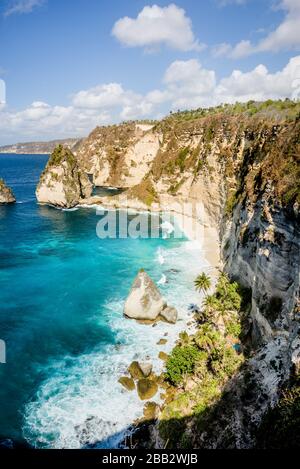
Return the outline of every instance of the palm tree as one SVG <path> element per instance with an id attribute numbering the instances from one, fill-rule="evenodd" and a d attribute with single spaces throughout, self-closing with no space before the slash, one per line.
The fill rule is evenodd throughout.
<path id="1" fill-rule="evenodd" d="M 211 286 L 211 280 L 209 276 L 207 274 L 203 273 L 197 277 L 194 283 L 197 291 L 206 293 L 210 288 Z"/>
<path id="2" fill-rule="evenodd" d="M 214 311 L 218 310 L 220 306 L 219 302 L 214 295 L 208 295 L 204 300 L 203 304 L 209 313 L 213 313 Z"/>

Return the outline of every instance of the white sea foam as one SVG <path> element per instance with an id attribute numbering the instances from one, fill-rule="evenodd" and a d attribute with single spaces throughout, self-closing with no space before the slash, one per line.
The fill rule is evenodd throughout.
<path id="1" fill-rule="evenodd" d="M 66 209 L 68 208 L 63 208 L 62 211 L 69 212 L 74 212 L 78 210 L 80 208 L 76 207 L 72 207 L 74 208 L 70 208 Z"/>
<path id="2" fill-rule="evenodd" d="M 163 252 L 161 248 L 159 248 L 157 252 L 157 259 L 159 264 L 162 265 L 165 263 L 165 258 L 163 254 Z"/>
<path id="3" fill-rule="evenodd" d="M 167 278 L 165 274 L 163 274 L 161 278 L 158 282 L 158 285 L 163 285 L 167 283 Z"/>
<path id="4" fill-rule="evenodd" d="M 171 352 L 180 331 L 187 328 L 192 332 L 195 326 L 191 324 L 188 328 L 187 324 L 193 316 L 188 310 L 188 304 L 201 302 L 199 294 L 193 291 L 193 280 L 200 271 L 209 266 L 195 243 L 188 241 L 167 250 L 160 248 L 160 252 L 164 259 L 164 264 L 158 263 L 156 271 L 151 273 L 155 278 L 168 277 L 168 282 L 160 285 L 161 290 L 169 304 L 173 305 L 179 310 L 179 320 L 175 326 L 160 322 L 155 327 L 143 325 L 123 317 L 124 298 L 112 298 L 105 306 L 104 311 L 97 311 L 93 320 L 98 321 L 105 315 L 115 336 L 117 345 L 110 345 L 104 350 L 95 350 L 91 353 L 75 358 L 66 357 L 52 364 L 48 372 L 49 379 L 41 385 L 35 400 L 27 405 L 25 413 L 24 435 L 30 443 L 41 447 L 60 448 L 78 448 L 99 442 L 99 446 L 108 448 L 117 447 L 131 423 L 142 415 L 144 403 L 140 401 L 136 392 L 128 392 L 118 382 L 119 377 L 125 374 L 128 367 L 132 360 L 150 360 L 153 364 L 155 373 L 161 373 L 164 364 L 158 357 L 159 351 Z M 165 346 L 157 346 L 158 341 L 163 337 L 169 339 Z M 159 392 L 154 400 L 159 401 Z"/>

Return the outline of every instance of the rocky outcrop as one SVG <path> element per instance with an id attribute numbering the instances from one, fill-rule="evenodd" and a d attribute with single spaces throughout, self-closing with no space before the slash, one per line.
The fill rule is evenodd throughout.
<path id="1" fill-rule="evenodd" d="M 3 179 L 0 178 L 0 204 L 8 204 L 15 203 L 16 201 L 15 197 L 11 189 L 7 186 L 6 185 Z"/>
<path id="2" fill-rule="evenodd" d="M 153 380 L 146 378 L 148 379 L 140 379 L 137 384 L 137 388 L 138 394 L 141 400 L 148 400 L 154 397 L 158 391 L 158 384 Z"/>
<path id="3" fill-rule="evenodd" d="M 135 384 L 133 379 L 125 376 L 124 376 L 119 379 L 119 383 L 127 390 L 129 391 L 133 391 L 135 388 Z"/>
<path id="4" fill-rule="evenodd" d="M 51 205 L 64 208 L 71 208 L 76 206 L 81 200 L 91 196 L 93 187 L 88 177 L 83 171 L 79 165 L 77 160 L 70 150 L 59 145 L 54 151 L 51 156 L 44 171 L 41 176 L 36 192 L 36 196 L 39 203 Z"/>
<path id="5" fill-rule="evenodd" d="M 130 366 L 129 365 L 128 371 L 132 379 L 136 379 L 147 378 L 151 375 L 153 367 L 151 363 L 147 362 L 143 362 L 133 361 Z"/>
<path id="6" fill-rule="evenodd" d="M 128 318 L 145 321 L 154 321 L 161 316 L 168 322 L 173 324 L 176 323 L 178 314 L 175 308 L 168 307 L 158 288 L 146 272 L 145 273 L 142 269 L 138 274 L 133 284 L 124 306 L 124 315 Z"/>
<path id="7" fill-rule="evenodd" d="M 118 126 L 98 127 L 80 144 L 76 154 L 83 168 L 89 173 L 93 175 L 93 181 L 96 186 L 112 186 L 122 188 L 126 188 L 134 186 L 140 183 L 147 173 L 160 148 L 161 140 L 161 134 L 155 130 L 153 124 L 124 123 Z"/>
<path id="8" fill-rule="evenodd" d="M 177 322 L 178 317 L 178 313 L 177 309 L 173 307 L 167 306 L 161 311 L 160 315 L 163 319 L 169 323 L 174 324 Z"/>

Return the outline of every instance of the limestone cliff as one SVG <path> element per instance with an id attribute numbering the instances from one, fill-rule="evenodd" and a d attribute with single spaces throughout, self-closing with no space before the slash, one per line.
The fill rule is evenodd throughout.
<path id="1" fill-rule="evenodd" d="M 143 178 L 149 171 L 152 161 L 156 156 L 160 146 L 161 134 L 153 129 L 153 125 L 145 124 L 128 123 L 117 126 L 99 127 L 94 130 L 89 137 L 82 142 L 78 149 L 77 154 L 78 159 L 86 172 L 93 175 L 93 181 L 96 186 L 113 186 L 121 188 L 127 188 L 139 184 Z"/>
<path id="2" fill-rule="evenodd" d="M 92 186 L 87 175 L 83 171 L 78 164 L 76 159 L 70 150 L 60 145 L 53 152 L 41 177 L 36 192 L 36 196 L 39 203 L 50 204 L 58 207 L 71 208 L 75 206 L 83 199 L 92 195 Z"/>
<path id="3" fill-rule="evenodd" d="M 16 202 L 15 196 L 14 195 L 11 189 L 7 186 L 6 185 L 3 179 L 0 178 L 0 204 L 8 204 Z"/>

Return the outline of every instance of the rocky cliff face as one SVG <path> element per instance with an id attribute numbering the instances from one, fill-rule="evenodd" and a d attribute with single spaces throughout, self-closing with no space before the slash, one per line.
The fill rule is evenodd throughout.
<path id="1" fill-rule="evenodd" d="M 100 127 L 95 129 L 87 139 L 82 142 L 77 151 L 77 156 L 83 168 L 89 173 L 93 175 L 93 181 L 96 186 L 112 186 L 122 188 L 126 188 L 134 186 L 140 183 L 149 170 L 153 160 L 156 156 L 160 146 L 160 140 L 161 136 L 159 132 L 153 131 L 153 125 L 129 123 L 118 126 Z"/>
<path id="2" fill-rule="evenodd" d="M 65 148 L 60 145 L 53 152 L 41 177 L 36 192 L 36 196 L 39 203 L 50 204 L 58 207 L 71 208 L 75 206 L 83 199 L 92 195 L 92 186 L 87 175 L 83 171 L 78 164 L 77 160 L 69 149 Z"/>
<path id="3" fill-rule="evenodd" d="M 0 204 L 8 204 L 16 202 L 15 196 L 14 195 L 11 189 L 7 186 L 6 185 L 3 179 L 0 178 Z"/>

